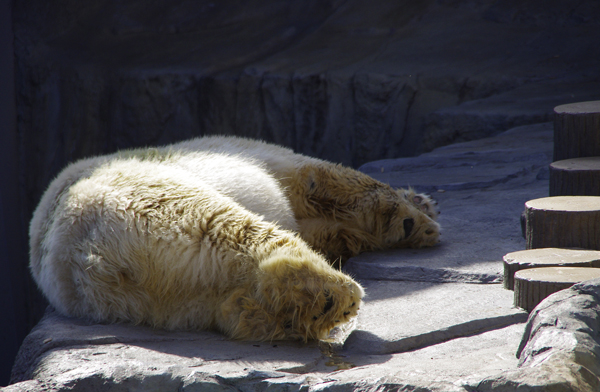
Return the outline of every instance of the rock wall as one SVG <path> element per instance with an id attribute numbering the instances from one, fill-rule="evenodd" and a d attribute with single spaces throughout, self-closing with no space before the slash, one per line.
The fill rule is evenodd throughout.
<path id="1" fill-rule="evenodd" d="M 27 334 L 27 310 L 28 301 L 26 280 L 28 276 L 28 270 L 25 261 L 27 259 L 26 230 L 20 215 L 20 190 L 17 185 L 19 168 L 17 150 L 18 142 L 16 134 L 16 107 L 15 103 L 13 41 L 10 1 L 0 2 L 0 180 L 0 268 L 1 272 L 0 277 L 0 314 L 2 315 L 0 323 L 0 380 L 0 386 L 9 383 L 11 368 L 21 342 Z"/>

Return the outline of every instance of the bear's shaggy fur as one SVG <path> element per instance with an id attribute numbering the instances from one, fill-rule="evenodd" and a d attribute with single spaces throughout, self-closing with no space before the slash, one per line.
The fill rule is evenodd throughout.
<path id="1" fill-rule="evenodd" d="M 393 247 L 418 247 L 434 245 L 438 241 L 439 227 L 434 220 L 437 214 L 430 200 L 409 190 L 396 190 L 352 169 L 294 153 L 289 149 L 253 140 L 227 137 L 204 137 L 164 147 L 123 151 L 112 155 L 86 159 L 68 166 L 50 185 L 34 214 L 30 227 L 31 271 L 36 281 L 53 306 L 62 313 L 103 322 L 133 322 L 169 329 L 217 329 L 234 338 L 253 340 L 298 339 L 324 339 L 332 328 L 348 321 L 357 314 L 364 292 L 360 285 L 327 262 L 342 261 L 363 251 Z"/>

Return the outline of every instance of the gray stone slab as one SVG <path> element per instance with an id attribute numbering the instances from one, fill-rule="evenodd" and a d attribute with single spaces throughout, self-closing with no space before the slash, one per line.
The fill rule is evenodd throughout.
<path id="1" fill-rule="evenodd" d="M 435 390 L 447 391 L 454 390 L 471 390 L 478 385 L 481 380 L 487 377 L 492 377 L 507 369 L 516 369 L 518 360 L 515 355 L 523 330 L 523 324 L 517 324 L 470 336 L 453 339 L 446 342 L 411 351 L 384 356 L 376 355 L 358 355 L 351 353 L 346 353 L 345 359 L 354 363 L 357 367 L 344 372 L 345 378 L 368 379 L 373 373 L 372 367 L 364 366 L 384 357 L 388 380 L 395 380 L 396 384 L 420 385 Z M 423 380 L 429 381 L 427 385 Z"/>
<path id="2" fill-rule="evenodd" d="M 134 375 L 139 366 L 169 366 L 175 363 L 192 368 L 204 367 L 219 364 L 225 372 L 239 372 L 249 369 L 264 371 L 306 372 L 312 370 L 321 359 L 322 355 L 317 343 L 281 342 L 242 342 L 230 340 L 218 333 L 204 332 L 171 332 L 139 326 L 133 326 L 122 324 L 108 325 L 92 324 L 82 320 L 66 317 L 49 310 L 41 322 L 26 339 L 13 372 L 13 380 L 22 380 L 33 378 L 51 379 L 70 370 L 70 366 L 78 370 L 83 362 L 90 366 L 82 375 L 91 374 L 100 369 L 108 366 L 107 361 L 118 368 L 131 359 L 131 364 L 126 366 Z M 41 358 L 43 366 L 37 366 Z"/>
<path id="3" fill-rule="evenodd" d="M 597 316 L 599 282 L 585 285 L 560 297 L 551 296 L 534 311 L 525 329 L 526 313 L 512 307 L 513 293 L 501 287 L 502 257 L 507 253 L 524 249 L 519 217 L 527 200 L 548 195 L 548 179 L 543 174 L 543 162 L 549 162 L 551 127 L 547 124 L 513 130 L 494 138 L 440 148 L 424 158 L 450 162 L 447 167 L 463 171 L 463 166 L 449 164 L 473 152 L 477 159 L 485 160 L 485 151 L 503 151 L 507 167 L 530 167 L 521 175 L 502 182 L 471 189 L 458 187 L 434 194 L 441 208 L 442 240 L 441 245 L 428 249 L 402 249 L 364 254 L 350 260 L 345 268 L 366 286 L 367 297 L 354 326 L 340 335 L 342 340 L 350 333 L 343 346 L 338 343 L 250 342 L 231 341 L 216 333 L 169 332 L 125 325 L 95 325 L 49 313 L 25 341 L 13 371 L 14 385 L 5 388 L 9 392 L 82 390 L 89 391 L 128 390 L 192 391 L 207 390 L 287 390 L 334 391 L 382 389 L 430 391 L 475 391 L 544 390 L 549 387 L 559 390 L 587 391 L 596 386 L 599 326 Z M 447 173 L 435 180 L 435 167 L 423 166 L 416 157 L 413 175 L 430 178 L 433 186 L 451 184 Z M 535 163 L 518 158 L 522 152 L 536 157 L 537 150 L 541 159 Z"/>
<path id="4" fill-rule="evenodd" d="M 36 366 L 35 381 L 25 381 L 4 389 L 8 391 L 83 390 L 92 391 L 117 389 L 154 391 L 241 390 L 262 390 L 268 387 L 274 390 L 296 389 L 301 385 L 312 390 L 346 390 L 360 388 L 376 388 L 385 385 L 391 388 L 419 388 L 426 391 L 464 391 L 486 377 L 493 377 L 503 370 L 516 368 L 517 359 L 514 355 L 524 326 L 519 324 L 468 337 L 460 338 L 414 351 L 387 355 L 376 355 L 346 351 L 336 355 L 323 353 L 305 367 L 285 368 L 273 368 L 277 363 L 275 349 L 298 357 L 294 359 L 288 358 L 288 363 L 297 364 L 307 359 L 297 347 L 292 350 L 284 344 L 276 347 L 249 345 L 257 356 L 250 355 L 247 348 L 232 352 L 226 340 L 217 349 L 199 336 L 189 341 L 191 335 L 174 342 L 169 340 L 132 343 L 118 343 L 78 345 L 49 350 L 39 358 L 44 366 Z M 220 352 L 220 358 L 214 358 L 215 351 Z M 318 352 L 313 346 L 306 349 Z"/>
<path id="5" fill-rule="evenodd" d="M 482 189 L 507 182 L 520 177 L 524 177 L 545 167 L 552 161 L 552 150 L 553 126 L 550 122 L 532 126 L 518 127 L 495 137 L 489 138 L 483 144 L 479 141 L 459 143 L 438 149 L 415 158 L 406 158 L 374 161 L 361 166 L 360 170 L 381 181 L 396 187 L 413 187 L 423 192 L 450 191 L 472 189 Z"/>
<path id="6" fill-rule="evenodd" d="M 387 354 L 413 350 L 438 344 L 456 338 L 468 336 L 514 324 L 525 323 L 528 314 L 513 307 L 513 292 L 503 289 L 502 285 L 454 284 L 439 284 L 423 282 L 413 282 L 369 281 L 364 283 L 368 295 L 359 315 L 357 326 L 346 342 L 344 346 L 347 351 L 374 354 Z"/>

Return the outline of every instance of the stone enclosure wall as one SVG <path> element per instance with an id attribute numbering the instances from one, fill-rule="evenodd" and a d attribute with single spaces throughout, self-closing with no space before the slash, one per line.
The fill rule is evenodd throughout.
<path id="1" fill-rule="evenodd" d="M 51 178 L 70 160 L 134 146 L 162 144 L 199 135 L 217 133 L 256 137 L 288 146 L 300 152 L 356 166 L 371 160 L 413 155 L 453 141 L 472 139 L 505 130 L 508 125 L 546 120 L 552 108 L 536 113 L 524 113 L 509 120 L 478 121 L 463 113 L 460 119 L 444 110 L 534 85 L 553 84 L 555 94 L 572 93 L 573 85 L 594 79 L 600 58 L 592 34 L 598 35 L 600 8 L 594 1 L 583 1 L 576 7 L 557 2 L 530 1 L 520 2 L 472 1 L 374 1 L 367 6 L 358 1 L 243 1 L 199 2 L 186 0 L 148 2 L 99 0 L 87 2 L 68 0 L 50 4 L 39 0 L 16 1 L 14 11 L 17 61 L 19 131 L 26 163 L 28 203 L 33 205 Z M 570 89 L 557 85 L 569 81 Z"/>
<path id="2" fill-rule="evenodd" d="M 554 105 L 592 98 L 599 90 L 600 50 L 600 6 L 596 0 L 569 2 L 554 0 L 497 1 L 493 0 L 375 0 L 367 3 L 356 0 L 274 0 L 170 1 L 110 0 L 20 0 L 13 3 L 18 156 L 18 190 L 22 202 L 15 228 L 25 242 L 27 223 L 46 185 L 71 160 L 131 147 L 162 144 L 201 135 L 217 133 L 255 137 L 288 146 L 299 152 L 354 166 L 378 159 L 412 156 L 445 144 L 489 136 L 513 126 L 550 120 Z M 39 317 L 44 306 L 28 281 L 31 324 Z M 513 109 L 504 110 L 508 102 Z"/>

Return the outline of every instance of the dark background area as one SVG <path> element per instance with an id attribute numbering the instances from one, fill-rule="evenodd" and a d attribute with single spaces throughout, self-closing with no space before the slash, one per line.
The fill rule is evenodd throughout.
<path id="1" fill-rule="evenodd" d="M 23 211 L 21 200 L 22 192 L 19 169 L 18 138 L 16 123 L 16 113 L 13 46 L 10 0 L 1 0 L 0 5 L 0 179 L 0 297 L 1 301 L 0 318 L 0 385 L 8 384 L 12 364 L 20 344 L 39 315 L 33 315 L 29 306 L 34 300 L 30 295 L 32 287 L 28 277 L 27 262 L 27 217 L 22 215 Z"/>
<path id="2" fill-rule="evenodd" d="M 196 136 L 219 133 L 259 138 L 291 147 L 296 151 L 356 167 L 368 161 L 416 155 L 446 144 L 490 136 L 519 125 L 551 121 L 554 105 L 600 98 L 600 3 L 596 0 L 563 1 L 559 0 L 375 0 L 368 3 L 356 0 L 231 0 L 213 1 L 169 0 L 146 1 L 136 0 L 0 0 L 0 14 L 0 269 L 1 320 L 0 325 L 0 386 L 8 383 L 12 363 L 22 339 L 41 317 L 46 305 L 28 274 L 27 224 L 46 186 L 69 161 L 130 147 L 164 144 Z"/>

